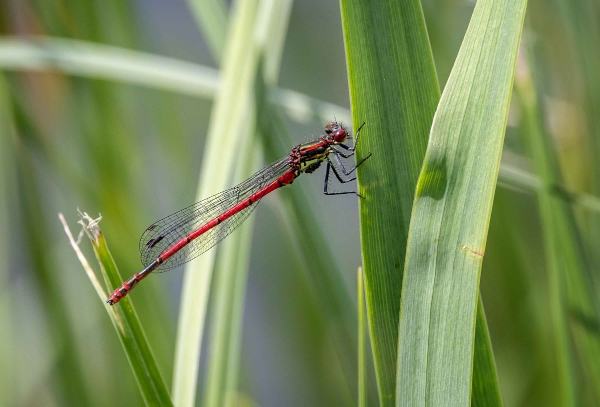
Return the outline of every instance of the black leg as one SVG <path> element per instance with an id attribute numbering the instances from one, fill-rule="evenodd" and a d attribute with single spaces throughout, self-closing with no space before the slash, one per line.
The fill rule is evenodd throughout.
<path id="1" fill-rule="evenodd" d="M 331 147 L 332 151 L 333 151 L 337 154 L 343 157 L 344 158 L 349 158 L 353 156 L 354 156 L 355 152 L 347 153 L 338 150 L 333 147 Z"/>
<path id="2" fill-rule="evenodd" d="M 344 175 L 348 175 L 352 174 L 355 170 L 369 158 L 370 158 L 372 154 L 370 152 L 368 156 L 364 158 L 357 164 L 352 168 L 349 170 L 347 170 L 337 154 L 338 152 L 334 150 L 333 152 L 337 162 L 339 164 Z M 341 156 L 345 158 L 344 156 L 340 154 Z"/>
<path id="3" fill-rule="evenodd" d="M 329 158 L 327 158 L 328 164 L 336 177 L 340 183 L 345 183 L 350 182 L 356 180 L 356 176 L 348 179 L 343 179 L 339 173 L 338 170 L 332 161 L 331 162 Z M 344 175 L 350 175 L 345 173 L 344 173 Z"/>
<path id="4" fill-rule="evenodd" d="M 336 144 L 338 145 L 342 148 L 349 151 L 355 151 L 359 139 L 360 131 L 362 128 L 366 123 L 364 121 L 363 123 L 359 128 L 357 131 L 355 136 L 354 137 L 354 145 L 351 147 L 348 146 L 342 143 Z M 349 156 L 344 158 L 348 158 L 350 155 Z"/>
<path id="5" fill-rule="evenodd" d="M 324 183 L 324 195 L 334 195 L 355 194 L 364 200 L 364 197 L 355 191 L 332 192 L 328 192 L 328 184 L 330 171 L 333 170 L 334 174 L 342 183 L 349 182 L 355 179 L 347 180 L 342 180 L 341 178 L 329 160 L 328 159 L 326 173 Z"/>
<path id="6" fill-rule="evenodd" d="M 358 143 L 360 132 L 362 128 L 362 127 L 367 123 L 363 122 L 357 131 L 355 136 L 354 139 L 354 144 L 352 149 L 353 151 L 356 147 Z"/>

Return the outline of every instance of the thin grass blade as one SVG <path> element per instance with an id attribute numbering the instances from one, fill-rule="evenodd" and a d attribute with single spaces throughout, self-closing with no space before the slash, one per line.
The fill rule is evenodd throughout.
<path id="1" fill-rule="evenodd" d="M 124 297 L 117 306 L 104 305 L 111 319 L 129 362 L 139 387 L 143 399 L 146 405 L 167 406 L 173 406 L 166 386 L 163 380 L 136 312 L 131 301 L 131 297 Z M 115 287 L 120 286 L 123 280 L 111 255 L 104 237 L 98 226 L 97 222 L 88 217 L 83 219 L 89 223 L 82 223 L 92 243 L 95 255 L 100 265 L 105 282 L 108 287 Z M 89 265 L 81 253 L 77 251 L 77 246 L 61 214 L 61 220 L 71 242 L 88 273 L 92 282 L 98 293 L 101 301 L 105 302 L 107 295 L 95 278 L 94 274 L 90 274 Z"/>
<path id="2" fill-rule="evenodd" d="M 471 406 L 477 407 L 498 406 L 503 406 L 498 380 L 497 372 L 484 310 L 482 302 L 481 295 L 479 295 L 477 310 L 475 337 L 475 344 L 473 366 L 473 372 L 471 402 Z"/>

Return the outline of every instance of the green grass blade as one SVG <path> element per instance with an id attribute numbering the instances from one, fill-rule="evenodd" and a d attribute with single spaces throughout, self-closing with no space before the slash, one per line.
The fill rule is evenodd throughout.
<path id="1" fill-rule="evenodd" d="M 129 297 L 124 298 L 116 305 L 110 306 L 104 302 L 108 296 L 103 290 L 85 259 L 79 250 L 63 217 L 59 215 L 72 246 L 75 250 L 110 317 L 127 357 L 139 387 L 143 399 L 146 405 L 157 406 L 173 406 L 168 391 L 159 371 L 145 334 Z M 109 289 L 120 286 L 124 280 L 120 274 L 109 250 L 105 239 L 96 222 L 88 222 L 84 227 L 92 243 L 94 252 L 102 270 L 102 274 Z M 84 221 L 91 221 L 91 218 L 84 218 Z"/>
<path id="2" fill-rule="evenodd" d="M 472 384 L 471 405 L 475 407 L 490 406 L 502 406 L 502 401 L 498 381 L 495 362 L 493 353 L 484 310 L 480 294 L 478 301 L 475 334 L 475 344 L 473 366 L 473 375 Z"/>
<path id="3" fill-rule="evenodd" d="M 480 0 L 476 6 L 458 56 L 436 112 L 424 165 L 418 182 L 411 222 L 402 298 L 398 359 L 397 402 L 399 406 L 432 405 L 468 405 L 471 398 L 472 363 L 474 354 L 475 326 L 479 280 L 503 142 L 518 46 L 520 39 L 526 4 L 525 0 Z"/>
<path id="4" fill-rule="evenodd" d="M 365 314 L 364 310 L 366 305 L 364 295 L 364 279 L 362 267 L 359 267 L 357 276 L 358 302 L 358 372 L 358 403 L 359 407 L 366 407 L 367 403 L 367 387 L 366 376 L 367 372 L 366 365 L 366 358 L 365 354 L 366 350 L 365 341 Z"/>
<path id="5" fill-rule="evenodd" d="M 361 235 L 370 330 L 380 396 L 382 405 L 394 404 L 398 318 L 406 241 L 415 185 L 424 154 L 428 134 L 439 95 L 439 91 L 420 3 L 416 1 L 375 3 L 349 0 L 341 2 L 348 66 L 354 128 L 363 121 L 367 122 L 362 135 L 359 155 L 363 157 L 370 151 L 374 157 L 358 171 L 360 193 L 367 198 L 360 201 Z"/>
<path id="6" fill-rule="evenodd" d="M 406 242 L 415 186 L 425 151 L 429 131 L 439 96 L 439 91 L 420 1 L 386 1 L 377 3 L 361 0 L 341 0 L 354 129 L 365 121 L 359 147 L 358 160 L 370 152 L 374 155 L 358 172 L 360 193 L 367 198 L 360 201 L 361 233 L 368 315 L 377 379 L 382 406 L 394 404 L 398 332 L 398 318 Z"/>

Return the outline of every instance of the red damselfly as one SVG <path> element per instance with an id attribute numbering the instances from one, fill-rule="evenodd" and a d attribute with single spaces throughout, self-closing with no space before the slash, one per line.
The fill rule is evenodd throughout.
<path id="1" fill-rule="evenodd" d="M 164 272 L 177 267 L 207 251 L 236 229 L 252 212 L 261 198 L 281 187 L 291 184 L 301 173 L 313 173 L 323 162 L 327 163 L 323 192 L 327 195 L 354 194 L 361 196 L 355 191 L 334 192 L 328 190 L 329 176 L 332 171 L 340 183 L 352 182 L 356 177 L 348 177 L 372 154 L 369 154 L 354 166 L 347 170 L 341 158 L 348 158 L 354 155 L 362 124 L 358 130 L 352 147 L 345 145 L 346 139 L 351 137 L 343 126 L 334 121 L 327 124 L 325 128 L 325 135 L 314 141 L 295 146 L 287 157 L 271 164 L 240 184 L 188 207 L 156 222 L 147 228 L 141 237 L 139 246 L 144 269 L 127 280 L 110 295 L 106 302 L 113 305 L 127 295 L 138 283 L 152 272 Z M 335 164 L 330 158 L 331 154 L 335 159 Z"/>

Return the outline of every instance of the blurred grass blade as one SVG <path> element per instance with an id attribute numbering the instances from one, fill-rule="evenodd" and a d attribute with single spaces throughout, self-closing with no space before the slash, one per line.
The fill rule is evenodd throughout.
<path id="1" fill-rule="evenodd" d="M 561 183 L 555 182 L 544 182 L 539 176 L 524 170 L 508 165 L 501 164 L 498 176 L 498 184 L 503 183 L 505 188 L 506 187 L 524 191 L 549 194 L 553 195 L 555 199 L 559 199 L 571 205 L 578 205 L 593 213 L 600 213 L 600 198 L 589 194 L 570 190 Z"/>
<path id="2" fill-rule="evenodd" d="M 204 33 L 203 37 L 207 42 L 213 56 L 218 62 L 221 60 L 226 40 L 228 13 L 227 7 L 225 1 L 221 0 L 186 0 L 187 4 L 196 20 L 198 28 Z"/>
<path id="3" fill-rule="evenodd" d="M 7 70 L 57 71 L 77 76 L 98 78 L 170 91 L 205 98 L 213 98 L 220 85 L 220 75 L 215 69 L 171 58 L 82 41 L 46 37 L 20 38 L 0 37 L 0 68 Z M 345 108 L 287 89 L 275 88 L 270 91 L 270 100 L 283 108 L 290 117 L 300 123 L 309 123 L 316 119 L 320 122 L 328 122 L 334 115 L 342 122 L 350 122 L 350 112 Z M 507 185 L 533 191 L 545 187 L 536 176 L 526 171 L 502 164 L 499 177 Z M 595 212 L 600 212 L 600 199 L 588 194 L 573 192 L 559 186 L 554 186 L 563 190 L 567 201 L 581 205 Z"/>
<path id="4" fill-rule="evenodd" d="M 579 248 L 572 246 L 577 244 L 572 235 L 563 235 L 570 230 L 561 230 L 567 220 L 564 216 L 563 210 L 550 194 L 541 190 L 538 197 L 543 230 L 548 279 L 549 305 L 553 331 L 552 342 L 554 353 L 552 357 L 555 371 L 553 376 L 558 387 L 561 406 L 576 406 L 575 397 L 573 362 L 570 347 L 568 320 L 568 308 L 563 305 L 568 302 L 568 296 L 564 288 L 569 274 L 583 272 L 582 265 L 577 263 L 567 265 L 576 268 L 571 272 L 564 260 L 579 260 Z M 549 161 L 551 150 L 537 114 L 537 99 L 528 72 L 526 57 L 521 54 L 527 51 L 523 48 L 520 56 L 515 86 L 516 100 L 519 104 L 522 117 L 522 134 L 527 148 L 533 160 L 533 164 L 543 183 L 549 185 L 556 180 L 558 167 Z M 562 258 L 568 251 L 570 255 L 566 259 Z"/>
<path id="5" fill-rule="evenodd" d="M 502 406 L 502 402 L 492 347 L 481 297 L 479 294 L 477 310 L 474 344 L 475 343 L 473 366 L 472 391 L 471 398 L 471 406 L 477 407 L 498 406 Z"/>
<path id="6" fill-rule="evenodd" d="M 13 351 L 16 344 L 12 316 L 14 311 L 11 305 L 12 297 L 14 290 L 10 282 L 10 271 L 13 258 L 11 254 L 12 240 L 5 238 L 0 241 L 0 332 L 2 332 L 2 346 L 0 346 L 0 392 L 0 406 L 17 405 L 16 399 L 17 395 L 15 385 L 18 378 L 16 367 L 17 358 Z M 14 158 L 14 153 L 16 138 L 15 128 L 10 100 L 4 76 L 0 74 L 0 208 L 0 236 L 10 236 L 13 225 L 9 213 L 16 213 L 14 201 L 9 198 L 16 195 L 16 178 Z"/>
<path id="7" fill-rule="evenodd" d="M 48 237 L 54 235 L 45 215 L 46 208 L 41 169 L 48 171 L 47 167 L 40 166 L 35 153 L 30 150 L 24 135 L 32 127 L 27 118 L 18 117 L 13 97 L 12 103 L 14 122 L 18 138 L 14 148 L 17 180 L 16 204 L 19 208 L 19 233 L 12 236 L 22 239 L 24 254 L 30 265 L 31 277 L 35 285 L 39 287 L 40 311 L 44 313 L 44 318 L 52 322 L 52 329 L 39 331 L 40 335 L 47 334 L 43 339 L 45 346 L 60 350 L 51 357 L 58 368 L 53 371 L 52 377 L 55 383 L 58 397 L 65 404 L 80 403 L 86 405 L 91 402 L 90 387 L 84 376 L 86 362 L 80 353 L 72 351 L 78 343 L 73 320 L 69 318 L 69 302 L 68 291 L 57 279 L 51 261 L 52 255 Z M 68 365 L 68 369 L 59 368 Z"/>
<path id="8" fill-rule="evenodd" d="M 211 350 L 208 362 L 204 406 L 213 406 L 234 405 L 237 391 L 239 368 L 239 358 L 242 334 L 242 319 L 246 287 L 246 281 L 254 221 L 251 217 L 220 247 L 219 261 L 216 267 L 217 276 L 214 286 L 214 297 L 216 301 L 211 319 L 214 323 L 211 341 Z M 286 33 L 292 4 L 290 0 L 261 0 L 255 21 L 253 38 L 257 52 L 265 56 L 256 70 L 257 75 L 264 75 L 270 84 L 274 85 L 278 76 L 283 44 Z M 255 130 L 256 126 L 254 99 L 248 101 L 247 116 L 240 121 L 241 127 L 237 132 L 241 139 L 239 160 L 234 178 L 235 184 L 243 181 L 263 164 L 260 144 L 256 144 Z M 257 63 L 253 55 L 248 63 Z"/>
<path id="9" fill-rule="evenodd" d="M 211 99 L 220 86 L 219 72 L 212 68 L 175 59 L 121 48 L 82 41 L 44 37 L 22 38 L 0 37 L 0 69 L 12 70 L 57 71 L 78 76 L 104 79 L 154 88 Z M 350 113 L 346 108 L 322 101 L 288 89 L 275 88 L 270 93 L 270 100 L 283 107 L 291 118 L 301 123 L 311 122 L 315 118 L 321 122 L 326 122 L 335 114 L 341 121 L 350 122 Z M 520 186 L 532 191 L 542 186 L 532 174 L 503 164 L 500 175 L 501 179 L 506 177 L 506 182 L 512 185 Z M 583 199 L 574 201 L 595 211 L 600 211 L 600 199 L 582 193 Z"/>
<path id="10" fill-rule="evenodd" d="M 517 99 L 520 108 L 522 120 L 522 135 L 536 170 L 544 184 L 550 187 L 540 190 L 538 196 L 548 275 L 551 313 L 552 317 L 554 353 L 552 357 L 556 370 L 554 375 L 560 390 L 561 405 L 592 405 L 594 400 L 600 400 L 600 346 L 597 329 L 590 329 L 590 324 L 598 326 L 599 316 L 598 298 L 589 257 L 585 250 L 588 245 L 584 241 L 576 222 L 572 207 L 552 191 L 551 186 L 562 183 L 562 177 L 554 147 L 550 137 L 545 131 L 537 94 L 530 72 L 527 48 L 521 50 L 515 84 Z M 577 370 L 577 358 L 580 366 Z"/>
<path id="11" fill-rule="evenodd" d="M 89 42 L 49 37 L 0 37 L 0 68 L 8 70 L 58 71 L 79 76 L 107 79 L 119 82 L 133 84 L 205 97 L 213 97 L 218 85 L 218 72 L 211 68 L 175 59 L 117 47 L 97 44 Z"/>
<path id="12" fill-rule="evenodd" d="M 102 79 L 159 89 L 205 98 L 213 98 L 220 86 L 221 77 L 218 71 L 212 68 L 172 58 L 110 46 L 81 41 L 48 37 L 0 37 L 0 68 L 6 70 L 57 71 L 77 76 Z M 310 122 L 316 118 L 326 123 L 335 113 L 340 120 L 350 121 L 350 112 L 345 108 L 313 98 L 295 91 L 275 88 L 270 95 L 271 100 L 283 107 L 292 118 L 302 123 Z M 272 47 L 281 47 L 283 44 L 273 44 Z"/>
<path id="13" fill-rule="evenodd" d="M 258 0 L 238 1 L 234 7 L 231 28 L 228 38 L 223 63 L 223 81 L 216 98 L 209 127 L 204 156 L 201 169 L 197 200 L 210 196 L 227 188 L 230 184 L 240 144 L 240 131 L 248 117 L 248 107 L 251 100 L 251 91 L 258 64 L 260 48 L 253 42 L 248 46 L 248 38 L 254 38 L 254 30 L 258 6 Z M 175 404 L 179 406 L 193 406 L 195 401 L 197 378 L 205 316 L 215 257 L 215 249 L 187 264 L 184 280 L 181 310 L 178 326 L 173 391 Z"/>
<path id="14" fill-rule="evenodd" d="M 142 327 L 129 297 L 123 298 L 118 304 L 111 307 L 104 302 L 108 296 L 97 282 L 94 274 L 90 274 L 90 267 L 85 258 L 78 248 L 61 213 L 60 217 L 70 241 L 75 250 L 110 317 L 127 357 L 139 387 L 143 400 L 147 406 L 173 406 L 165 384 L 161 376 Z M 95 254 L 102 270 L 102 274 L 109 289 L 120 286 L 124 280 L 121 276 L 108 249 L 106 241 L 96 222 L 87 216 L 82 222 L 85 230 L 92 243 Z"/>
<path id="15" fill-rule="evenodd" d="M 213 286 L 213 294 L 214 304 L 211 309 L 213 325 L 211 331 L 210 347 L 211 351 L 208 357 L 208 362 L 203 406 L 209 407 L 230 406 L 236 403 L 227 398 L 234 395 L 237 390 L 237 376 L 239 369 L 239 349 L 241 345 L 242 331 L 242 313 L 245 296 L 249 256 L 251 247 L 254 219 L 250 217 L 236 231 L 223 242 L 219 248 L 219 260 L 214 268 L 216 276 Z M 235 181 L 243 181 L 261 162 L 256 148 L 246 141 L 241 151 L 245 151 L 237 168 Z M 248 126 L 244 131 L 254 131 L 253 127 Z M 252 138 L 246 135 L 246 139 Z"/>
<path id="16" fill-rule="evenodd" d="M 574 72 L 569 71 L 569 75 L 574 77 L 577 91 L 582 100 L 580 102 L 585 113 L 585 124 L 587 136 L 585 155 L 589 155 L 586 167 L 588 181 L 591 185 L 592 194 L 600 196 L 600 132 L 600 80 L 598 73 L 600 65 L 600 53 L 597 48 L 600 43 L 600 26 L 598 20 L 600 6 L 596 0 L 581 0 L 577 1 L 565 0 L 557 0 L 556 3 L 560 11 L 567 33 L 568 48 L 572 57 L 569 66 Z M 590 241 L 596 242 L 600 241 L 600 216 L 594 214 L 586 219 L 592 220 L 586 226 Z M 600 266 L 600 250 L 595 250 L 591 252 L 596 270 Z M 599 274 L 595 273 L 594 277 L 596 284 L 600 284 Z M 581 159 L 585 159 L 584 155 Z"/>
<path id="17" fill-rule="evenodd" d="M 343 278 L 343 273 L 331 251 L 330 246 L 321 229 L 313 227 L 324 223 L 310 198 L 313 193 L 304 182 L 298 182 L 291 188 L 283 190 L 280 194 L 283 212 L 281 219 L 300 258 L 303 270 L 315 293 L 314 297 L 329 326 L 332 343 L 343 370 L 348 390 L 353 388 L 356 378 L 356 362 L 353 356 L 357 348 L 356 325 L 356 306 L 350 295 Z M 258 77 L 256 86 L 257 108 L 257 118 L 266 160 L 272 162 L 289 153 L 289 148 L 293 143 L 286 129 L 285 123 L 274 107 L 265 100 L 266 89 L 263 78 Z M 348 397 L 352 398 L 356 395 L 348 393 Z"/>
<path id="18" fill-rule="evenodd" d="M 367 0 L 342 0 L 341 4 L 348 68 L 353 120 L 355 130 L 364 120 L 357 160 L 372 152 L 373 156 L 358 172 L 360 193 L 367 198 L 360 201 L 361 233 L 368 317 L 378 385 L 382 405 L 394 405 L 398 331 L 398 319 L 405 250 L 415 187 L 425 152 L 429 131 L 439 96 L 439 90 L 421 6 L 419 0 L 371 2 Z"/>
<path id="19" fill-rule="evenodd" d="M 462 45 L 437 109 L 422 171 L 419 177 L 411 222 L 401 304 L 397 388 L 397 406 L 430 405 L 469 405 L 471 398 L 471 384 L 479 279 L 502 149 L 517 53 L 526 5 L 526 0 L 480 0 L 476 5 Z"/>

